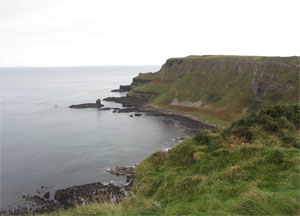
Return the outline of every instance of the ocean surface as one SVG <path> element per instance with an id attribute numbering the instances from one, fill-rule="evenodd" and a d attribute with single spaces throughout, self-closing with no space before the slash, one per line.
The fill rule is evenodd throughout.
<path id="1" fill-rule="evenodd" d="M 135 165 L 152 153 L 175 145 L 174 138 L 189 135 L 189 131 L 182 127 L 179 122 L 161 117 L 144 116 L 131 118 L 129 113 L 112 113 L 112 111 L 102 111 L 95 109 L 69 109 L 68 105 L 93 102 L 98 98 L 102 99 L 109 96 L 117 96 L 126 95 L 122 93 L 113 93 L 109 91 L 117 88 L 122 84 L 130 84 L 133 77 L 139 73 L 159 70 L 159 66 L 125 66 L 123 67 L 73 67 L 51 68 L 0 68 L 1 89 L 0 94 L 1 123 L 0 127 L 1 139 L 0 189 L 1 193 L 0 208 L 5 209 L 10 205 L 14 207 L 23 203 L 22 194 L 36 194 L 42 187 L 46 187 L 53 197 L 55 190 L 75 185 L 96 182 L 100 181 L 106 183 L 113 181 L 117 184 L 123 183 L 123 178 L 106 173 L 105 168 L 121 165 Z M 102 102 L 106 107 L 121 107 L 121 105 L 111 102 Z"/>

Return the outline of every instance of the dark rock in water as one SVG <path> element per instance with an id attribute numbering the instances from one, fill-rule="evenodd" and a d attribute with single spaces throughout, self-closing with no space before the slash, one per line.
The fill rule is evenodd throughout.
<path id="1" fill-rule="evenodd" d="M 117 175 L 126 176 L 126 177 L 130 176 L 134 176 L 135 172 L 135 166 L 131 167 L 118 166 L 108 169 L 106 169 L 106 172 Z"/>
<path id="2" fill-rule="evenodd" d="M 116 89 L 110 91 L 112 92 L 127 92 L 131 90 L 131 86 L 129 85 L 120 85 L 119 89 Z"/>
<path id="3" fill-rule="evenodd" d="M 63 209 L 73 208 L 78 205 L 99 202 L 121 202 L 128 192 L 132 187 L 135 179 L 135 167 L 116 167 L 105 170 L 108 172 L 117 175 L 126 177 L 126 184 L 124 185 L 117 186 L 111 183 L 106 185 L 99 182 L 95 183 L 74 186 L 56 191 L 54 197 L 55 201 L 50 199 L 50 192 L 47 192 L 41 197 L 37 195 L 31 196 L 25 194 L 21 197 L 25 200 L 26 207 L 11 208 L 6 211 L 0 210 L 0 215 L 4 214 L 7 215 L 17 215 L 38 214 L 47 213 Z"/>
<path id="4" fill-rule="evenodd" d="M 135 112 L 139 110 L 138 108 L 134 107 L 129 107 L 131 108 L 127 108 L 118 110 L 118 113 L 124 113 Z"/>
<path id="5" fill-rule="evenodd" d="M 209 124 L 196 120 L 190 118 L 185 116 L 172 114 L 165 113 L 156 111 L 146 110 L 145 111 L 147 116 L 159 116 L 164 117 L 178 121 L 183 125 L 192 130 L 193 133 L 192 134 L 198 133 L 200 131 L 204 129 L 210 129 L 216 127 L 213 125 Z M 143 111 L 142 109 L 141 111 Z"/>
<path id="6" fill-rule="evenodd" d="M 184 141 L 185 137 L 176 137 L 175 139 L 174 137 L 174 142 L 177 144 L 182 143 Z"/>
<path id="7" fill-rule="evenodd" d="M 96 102 L 96 104 L 100 105 L 101 104 L 101 100 L 99 99 L 97 99 Z"/>
<path id="8" fill-rule="evenodd" d="M 97 98 L 96 103 L 89 103 L 74 105 L 68 106 L 71 108 L 81 109 L 88 108 L 100 108 L 104 106 L 105 105 L 101 104 L 101 101 L 102 100 L 98 99 Z"/>
<path id="9" fill-rule="evenodd" d="M 131 167 L 127 167 L 121 166 L 122 167 L 117 166 L 106 170 L 108 173 L 114 174 L 118 176 L 125 176 L 127 184 L 123 186 L 123 187 L 125 191 L 129 191 L 133 185 L 135 178 L 135 170 L 136 166 Z"/>
<path id="10" fill-rule="evenodd" d="M 133 115 L 130 115 L 130 117 L 133 117 Z"/>
<path id="11" fill-rule="evenodd" d="M 142 115 L 141 113 L 135 113 L 134 116 L 138 116 L 138 117 Z"/>
<path id="12" fill-rule="evenodd" d="M 20 196 L 24 199 L 28 199 L 29 197 L 29 195 L 27 194 L 22 194 L 22 196 Z"/>
<path id="13" fill-rule="evenodd" d="M 101 108 L 98 110 L 111 110 L 112 108 L 107 107 L 105 108 Z"/>
<path id="14" fill-rule="evenodd" d="M 88 203 L 97 202 L 111 201 L 120 202 L 125 195 L 126 194 L 122 191 L 120 186 L 116 186 L 112 184 L 105 185 L 99 182 L 98 183 L 94 183 L 77 186 L 75 186 L 68 188 L 60 190 L 57 190 L 55 193 L 54 198 L 59 204 L 65 208 L 75 207 L 77 204 L 79 205 Z"/>
<path id="15" fill-rule="evenodd" d="M 49 199 L 50 197 L 50 192 L 46 192 L 43 196 L 45 199 Z"/>
<path id="16" fill-rule="evenodd" d="M 209 129 L 215 127 L 214 125 L 211 125 L 191 118 L 186 116 L 179 115 L 167 113 L 146 109 L 143 107 L 147 102 L 148 100 L 144 98 L 139 98 L 130 96 L 127 96 L 123 97 L 109 97 L 102 100 L 115 102 L 117 103 L 121 103 L 126 108 L 118 110 L 118 114 L 119 113 L 142 112 L 149 116 L 157 116 L 164 117 L 178 121 L 183 125 L 187 127 L 190 131 L 191 129 L 191 134 L 195 134 L 204 129 Z M 140 113 L 136 113 L 139 114 L 134 116 L 139 116 Z"/>
<path id="17" fill-rule="evenodd" d="M 110 101 L 118 103 L 120 103 L 124 106 L 122 107 L 140 107 L 144 105 L 147 101 L 147 100 L 135 97 L 127 96 L 125 97 L 109 97 L 102 100 L 106 101 Z"/>
<path id="18" fill-rule="evenodd" d="M 113 113 L 115 113 L 119 111 L 120 110 L 122 109 L 120 108 L 113 108 Z"/>
<path id="19" fill-rule="evenodd" d="M 34 201 L 37 205 L 41 205 L 45 203 L 45 200 L 41 197 L 37 195 L 34 196 L 29 198 L 29 200 Z"/>

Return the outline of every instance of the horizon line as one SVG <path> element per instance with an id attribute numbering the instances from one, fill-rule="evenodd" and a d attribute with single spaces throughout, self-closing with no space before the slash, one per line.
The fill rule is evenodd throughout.
<path id="1" fill-rule="evenodd" d="M 163 64 L 138 64 L 136 65 L 74 65 L 56 66 L 0 66 L 0 68 L 51 68 L 68 67 L 115 67 L 138 66 L 160 66 Z"/>

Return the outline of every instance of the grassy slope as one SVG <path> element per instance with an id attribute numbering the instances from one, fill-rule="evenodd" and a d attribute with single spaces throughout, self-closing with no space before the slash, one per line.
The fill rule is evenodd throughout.
<path id="1" fill-rule="evenodd" d="M 136 171 L 137 178 L 133 190 L 133 194 L 125 199 L 123 204 L 95 204 L 57 213 L 61 215 L 79 215 L 90 214 L 113 215 L 180 215 L 185 214 L 208 215 L 299 215 L 300 192 L 299 163 L 299 125 L 300 109 L 299 105 L 290 105 L 288 106 L 277 106 L 265 109 L 256 114 L 252 113 L 232 124 L 229 128 L 222 130 L 205 131 L 193 137 L 189 138 L 168 152 L 157 152 L 139 164 Z"/>
<path id="2" fill-rule="evenodd" d="M 146 74 L 137 77 L 144 79 L 151 79 L 160 80 L 161 82 L 150 83 L 137 87 L 128 94 L 132 96 L 143 96 L 139 93 L 135 93 L 135 91 L 144 92 L 142 91 L 159 93 L 159 96 L 153 96 L 151 101 L 154 105 L 180 112 L 192 114 L 198 116 L 200 120 L 205 120 L 218 125 L 228 125 L 242 116 L 242 111 L 245 107 L 249 111 L 256 111 L 271 104 L 290 103 L 296 103 L 299 99 L 299 58 L 266 57 L 246 56 L 191 56 L 184 58 L 177 58 L 169 59 L 158 73 Z M 270 93 L 266 96 L 260 98 L 256 98 L 251 87 L 253 79 L 258 79 L 268 83 L 285 84 L 289 83 L 293 88 L 279 92 Z M 201 100 L 202 104 L 201 107 L 172 106 L 170 104 L 175 97 L 180 102 L 190 101 L 193 102 Z"/>

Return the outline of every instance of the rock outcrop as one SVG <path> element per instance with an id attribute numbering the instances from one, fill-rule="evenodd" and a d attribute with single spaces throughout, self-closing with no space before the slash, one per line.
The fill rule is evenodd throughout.
<path id="1" fill-rule="evenodd" d="M 133 89 L 128 94 L 128 96 L 147 99 L 156 105 L 182 112 L 195 113 L 210 119 L 225 122 L 231 122 L 251 111 L 257 111 L 261 108 L 279 103 L 296 103 L 299 99 L 299 89 L 300 57 L 296 56 L 290 57 L 270 57 L 248 56 L 189 56 L 184 58 L 174 58 L 168 59 L 158 72 L 141 74 L 133 79 L 132 85 Z"/>
<path id="2" fill-rule="evenodd" d="M 121 167 L 117 166 L 106 170 L 106 172 L 119 176 L 123 176 L 126 182 L 121 185 L 116 185 L 112 183 L 106 184 L 99 182 L 81 185 L 77 185 L 70 187 L 64 189 L 56 190 L 54 195 L 54 199 L 50 199 L 50 192 L 45 192 L 43 196 L 37 195 L 23 195 L 22 197 L 25 201 L 26 207 L 19 206 L 19 207 L 8 209 L 4 211 L 0 210 L 0 215 L 32 215 L 38 214 L 47 213 L 59 210 L 73 208 L 79 205 L 83 205 L 91 203 L 100 202 L 111 202 L 116 203 L 121 202 L 131 189 L 135 180 L 135 166 L 126 167 L 122 166 Z M 44 186 L 40 187 L 45 189 Z M 39 189 L 37 192 L 39 193 Z"/>
<path id="3" fill-rule="evenodd" d="M 104 106 L 105 105 L 101 104 L 101 100 L 99 99 L 97 99 L 95 103 L 87 103 L 75 105 L 68 106 L 71 108 L 79 109 L 92 108 L 100 108 Z"/>
<path id="4" fill-rule="evenodd" d="M 135 97 L 126 96 L 122 97 L 109 97 L 102 100 L 106 101 L 110 101 L 118 103 L 120 103 L 125 107 L 140 107 L 144 105 L 147 101 L 148 100 L 144 100 L 146 99 Z"/>
<path id="5" fill-rule="evenodd" d="M 125 195 L 125 193 L 121 190 L 122 188 L 113 184 L 111 184 L 105 185 L 99 182 L 97 183 L 85 184 L 83 185 L 75 186 L 68 188 L 60 190 L 57 190 L 55 193 L 54 198 L 59 204 L 65 208 L 69 208 L 88 203 L 97 202 L 102 202 L 109 201 L 112 199 L 116 202 L 120 202 Z"/>
<path id="6" fill-rule="evenodd" d="M 119 89 L 115 89 L 110 91 L 113 92 L 127 92 L 131 90 L 131 88 L 132 90 L 131 85 L 120 85 Z"/>

